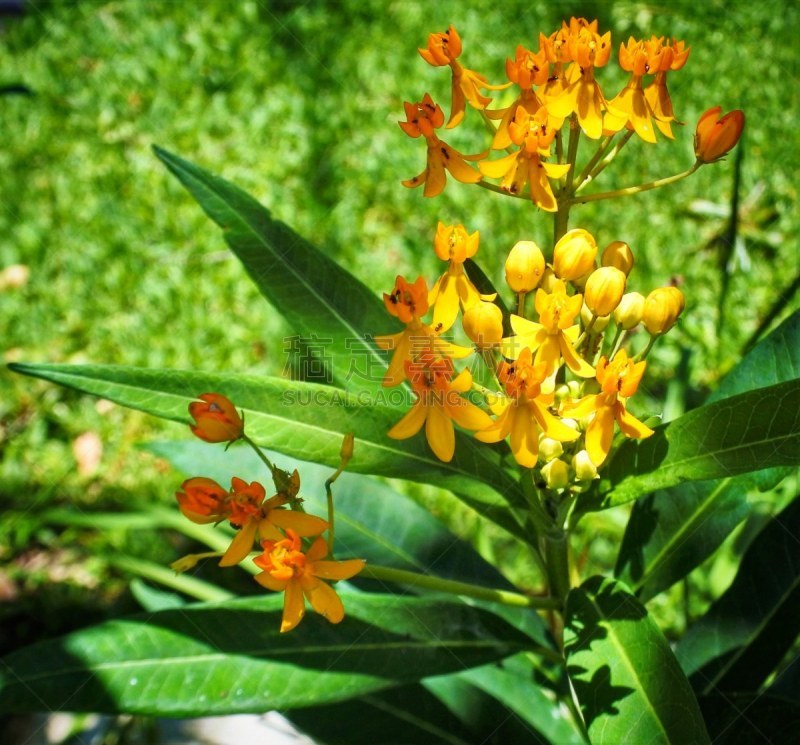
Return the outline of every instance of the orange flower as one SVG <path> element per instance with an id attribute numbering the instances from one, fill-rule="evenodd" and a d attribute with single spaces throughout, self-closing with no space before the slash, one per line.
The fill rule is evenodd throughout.
<path id="1" fill-rule="evenodd" d="M 530 348 L 524 348 L 514 363 L 502 362 L 498 370 L 498 377 L 510 398 L 499 398 L 492 403 L 492 410 L 499 418 L 488 428 L 476 433 L 475 438 L 486 443 L 499 442 L 511 434 L 511 452 L 522 467 L 531 468 L 537 464 L 540 433 L 560 442 L 576 440 L 580 433 L 562 423 L 548 409 L 554 398 L 552 393 L 542 394 L 541 387 L 547 376 L 547 363 L 532 365 L 532 354 Z"/>
<path id="2" fill-rule="evenodd" d="M 628 358 L 625 350 L 620 350 L 610 363 L 605 356 L 600 358 L 595 376 L 601 387 L 601 393 L 586 396 L 575 403 L 568 403 L 563 406 L 563 412 L 569 416 L 579 419 L 590 416 L 592 417 L 586 430 L 586 449 L 593 463 L 599 467 L 606 459 L 610 450 L 616 421 L 625 436 L 631 438 L 645 438 L 654 434 L 652 430 L 626 410 L 626 400 L 636 392 L 646 366 L 645 360 L 635 363 Z"/>
<path id="3" fill-rule="evenodd" d="M 650 143 L 656 142 L 652 119 L 653 113 L 645 95 L 642 81 L 644 76 L 650 69 L 650 57 L 646 43 L 630 37 L 626 45 L 620 44 L 619 62 L 622 69 L 631 72 L 631 78 L 622 92 L 609 102 L 603 123 L 604 130 L 608 132 L 617 132 L 626 126 L 634 130 L 641 139 Z"/>
<path id="4" fill-rule="evenodd" d="M 423 353 L 417 363 L 406 362 L 406 372 L 417 398 L 410 411 L 388 431 L 388 436 L 395 439 L 406 439 L 413 436 L 425 425 L 428 443 L 438 458 L 448 463 L 454 455 L 455 444 L 454 421 L 467 430 L 482 430 L 491 426 L 492 420 L 486 413 L 460 395 L 471 389 L 472 379 L 470 372 L 466 369 L 453 379 L 453 365 L 449 359 L 436 359 L 432 353 Z"/>
<path id="5" fill-rule="evenodd" d="M 177 492 L 176 496 L 181 512 L 191 521 L 198 524 L 215 523 L 225 519 L 228 513 L 227 504 L 230 494 L 214 480 L 202 477 L 194 477 L 184 481 L 181 486 L 182 491 Z"/>
<path id="6" fill-rule="evenodd" d="M 304 595 L 309 601 L 313 609 L 332 623 L 340 623 L 344 616 L 344 608 L 340 598 L 332 587 L 322 580 L 345 580 L 354 576 L 364 568 L 365 560 L 353 559 L 344 561 L 324 560 L 328 552 L 327 542 L 321 537 L 317 538 L 307 552 L 303 552 L 299 534 L 288 528 L 286 538 L 277 541 L 267 540 L 262 543 L 263 553 L 254 559 L 254 563 L 263 570 L 254 579 L 268 590 L 284 592 L 284 605 L 280 632 L 285 633 L 296 627 L 305 615 Z"/>
<path id="7" fill-rule="evenodd" d="M 722 110 L 719 105 L 706 111 L 699 120 L 697 125 L 694 142 L 695 153 L 698 160 L 706 164 L 718 160 L 728 153 L 739 141 L 745 122 L 744 113 L 740 110 L 734 110 L 721 117 L 720 116 Z"/>
<path id="8" fill-rule="evenodd" d="M 534 365 L 545 364 L 545 377 L 552 378 L 557 370 L 562 357 L 571 371 L 580 377 L 592 377 L 594 370 L 576 351 L 573 346 L 578 336 L 580 326 L 571 324 L 581 310 L 583 298 L 580 294 L 567 296 L 565 282 L 558 280 L 553 283 L 552 293 L 547 293 L 541 288 L 537 289 L 535 297 L 535 307 L 539 315 L 540 323 L 536 323 L 516 315 L 511 315 L 511 325 L 516 335 L 503 340 L 502 352 L 504 356 L 513 359 L 518 359 L 525 348 L 536 352 Z M 551 389 L 552 381 L 546 386 Z"/>
<path id="9" fill-rule="evenodd" d="M 689 57 L 690 47 L 686 47 L 684 42 L 675 40 L 665 41 L 661 38 L 652 37 L 650 43 L 652 49 L 659 48 L 660 54 L 651 56 L 649 60 L 650 72 L 655 74 L 653 81 L 645 90 L 645 97 L 653 113 L 657 127 L 667 137 L 674 139 L 671 128 L 670 122 L 674 121 L 680 124 L 675 117 L 671 100 L 667 87 L 667 73 L 673 70 L 677 71 L 685 65 Z"/>
<path id="10" fill-rule="evenodd" d="M 222 394 L 214 393 L 204 393 L 198 397 L 199 401 L 192 402 L 189 406 L 189 414 L 195 421 L 195 425 L 190 425 L 193 433 L 203 441 L 214 443 L 239 440 L 243 433 L 243 420 L 230 400 Z"/>
<path id="11" fill-rule="evenodd" d="M 425 315 L 428 310 L 428 291 L 425 279 L 421 276 L 411 285 L 403 277 L 398 275 L 392 293 L 383 295 L 384 303 L 388 312 L 404 323 L 408 324 L 413 320 Z"/>
<path id="12" fill-rule="evenodd" d="M 463 183 L 476 183 L 482 179 L 480 173 L 467 164 L 467 160 L 479 160 L 483 155 L 466 156 L 460 153 L 439 139 L 434 131 L 444 123 L 444 116 L 439 106 L 433 102 L 430 95 L 426 93 L 422 101 L 415 104 L 403 103 L 407 121 L 398 123 L 405 133 L 414 138 L 425 136 L 427 143 L 427 157 L 426 168 L 414 178 L 402 181 L 402 185 L 412 188 L 425 184 L 424 196 L 429 197 L 437 196 L 443 190 L 446 183 L 446 171 L 450 172 L 455 179 Z"/>

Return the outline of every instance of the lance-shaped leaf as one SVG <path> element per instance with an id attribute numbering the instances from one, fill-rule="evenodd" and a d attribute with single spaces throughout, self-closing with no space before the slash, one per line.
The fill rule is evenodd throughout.
<path id="1" fill-rule="evenodd" d="M 796 465 L 800 463 L 800 380 L 793 380 L 734 396 L 693 410 L 664 426 L 657 428 L 654 435 L 644 440 L 629 440 L 622 444 L 610 464 L 596 492 L 588 492 L 578 503 L 579 513 L 612 507 L 630 501 L 648 493 L 684 482 L 723 478 L 771 467 Z"/>
<path id="2" fill-rule="evenodd" d="M 325 362 L 329 362 L 334 381 L 350 389 L 374 392 L 379 389 L 387 363 L 385 353 L 380 352 L 371 340 L 371 334 L 393 333 L 397 324 L 386 312 L 375 291 L 367 287 L 329 257 L 281 222 L 273 219 L 269 211 L 248 194 L 232 184 L 165 150 L 155 147 L 154 152 L 191 194 L 210 218 L 223 229 L 226 242 L 242 263 L 260 291 L 288 322 L 293 331 L 301 337 L 315 338 L 324 344 Z"/>
<path id="3" fill-rule="evenodd" d="M 593 745 L 617 745 L 621 743 L 673 743 L 677 745 L 691 745 L 710 742 L 693 692 L 665 638 L 642 604 L 620 583 L 595 576 L 569 593 L 566 603 L 565 649 L 568 673 L 580 704 Z"/>
<path id="4" fill-rule="evenodd" d="M 789 471 L 784 468 L 775 468 L 718 480 L 692 482 L 657 491 L 636 502 L 627 525 L 615 574 L 635 591 L 641 600 L 646 601 L 684 577 L 711 555 L 751 511 L 748 494 L 756 490 L 766 491 L 774 487 Z M 800 310 L 785 321 L 751 351 L 727 376 L 707 402 L 713 403 L 750 390 L 780 383 L 800 377 Z"/>
<path id="5" fill-rule="evenodd" d="M 357 396 L 332 387 L 259 376 L 105 366 L 79 366 L 44 364 L 13 364 L 12 369 L 86 392 L 162 418 L 188 423 L 188 404 L 203 392 L 213 391 L 226 395 L 244 412 L 248 434 L 261 445 L 300 459 L 338 468 L 343 435 L 349 432 L 355 433 L 355 456 L 348 466 L 348 471 L 429 482 L 451 490 L 471 507 L 524 540 L 532 540 L 522 530 L 508 508 L 508 503 L 519 504 L 522 498 L 517 483 L 503 467 L 499 450 L 483 445 L 464 435 L 458 435 L 454 460 L 447 464 L 438 460 L 422 437 L 399 441 L 388 438 L 386 433 L 398 416 L 397 412 L 381 407 L 362 395 Z"/>
<path id="6" fill-rule="evenodd" d="M 311 613 L 294 632 L 279 634 L 282 596 L 258 597 L 157 612 L 141 617 L 111 621 L 21 650 L 0 660 L 0 712 L 54 710 L 142 713 L 165 716 L 191 716 L 263 711 L 342 701 L 401 683 L 472 667 L 530 648 L 532 640 L 493 614 L 452 601 L 362 594 L 343 596 L 347 616 L 336 626 Z"/>
<path id="7" fill-rule="evenodd" d="M 704 617 L 690 628 L 676 649 L 676 654 L 696 690 L 704 694 L 720 691 L 756 691 L 780 662 L 800 634 L 800 498 L 796 500 L 768 523 L 750 545 L 742 560 L 735 579 L 728 589 L 712 606 Z"/>

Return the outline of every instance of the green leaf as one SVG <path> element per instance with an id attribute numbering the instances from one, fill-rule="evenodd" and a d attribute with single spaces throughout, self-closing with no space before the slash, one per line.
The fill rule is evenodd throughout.
<path id="1" fill-rule="evenodd" d="M 565 649 L 568 673 L 581 707 L 593 745 L 617 745 L 622 742 L 637 743 L 673 743 L 677 745 L 690 745 L 709 742 L 697 702 L 687 681 L 665 638 L 642 604 L 621 583 L 595 576 L 569 593 L 566 603 Z"/>
<path id="2" fill-rule="evenodd" d="M 685 576 L 711 555 L 751 511 L 748 493 L 758 489 L 763 492 L 775 487 L 787 473 L 787 468 L 774 468 L 724 479 L 688 483 L 657 491 L 636 502 L 626 528 L 615 573 L 634 590 L 642 601 L 647 601 Z M 761 342 L 730 372 L 708 403 L 713 403 L 753 389 L 780 383 L 800 377 L 800 311 L 788 319 Z"/>
<path id="3" fill-rule="evenodd" d="M 451 601 L 363 594 L 343 596 L 347 617 L 335 626 L 311 612 L 292 633 L 279 634 L 282 596 L 241 599 L 218 604 L 199 605 L 108 622 L 15 652 L 0 661 L 0 713 L 46 710 L 141 713 L 165 716 L 198 716 L 299 707 L 340 701 L 401 683 L 472 667 L 530 648 L 532 641 L 495 615 Z"/>
<path id="4" fill-rule="evenodd" d="M 800 509 L 800 498 L 796 500 L 768 523 L 750 545 L 742 560 L 735 579 L 729 588 L 711 607 L 705 616 L 691 627 L 676 648 L 676 654 L 696 690 L 706 695 L 716 691 L 756 691 L 780 662 L 800 634 Z"/>
<path id="5" fill-rule="evenodd" d="M 730 477 L 775 466 L 793 466 L 800 463 L 800 380 L 793 380 L 734 396 L 693 410 L 664 426 L 657 428 L 654 435 L 644 440 L 628 440 L 620 447 L 601 480 L 597 493 L 589 492 L 578 502 L 579 513 L 617 506 L 651 492 L 684 482 Z"/>
<path id="6" fill-rule="evenodd" d="M 744 744 L 773 745 L 793 743 L 797 741 L 797 734 L 800 730 L 800 705 L 791 700 L 769 694 L 737 693 L 700 697 L 699 702 L 714 745 L 740 745 Z"/>
<path id="7" fill-rule="evenodd" d="M 300 459 L 317 462 L 334 468 L 338 467 L 342 438 L 347 431 L 355 433 L 355 455 L 347 467 L 350 472 L 372 474 L 432 483 L 450 490 L 474 509 L 524 540 L 531 540 L 511 513 L 507 503 L 522 504 L 518 483 L 503 466 L 500 451 L 483 445 L 460 433 L 457 437 L 456 452 L 452 463 L 443 463 L 435 457 L 422 436 L 400 441 L 389 439 L 386 433 L 399 416 L 396 412 L 365 402 L 363 398 L 331 387 L 258 376 L 93 365 L 15 364 L 12 369 L 111 400 L 117 403 L 167 419 L 188 423 L 188 404 L 201 393 L 212 391 L 227 395 L 245 414 L 248 434 L 261 445 Z"/>
<path id="8" fill-rule="evenodd" d="M 154 146 L 155 153 L 191 194 L 210 218 L 222 228 L 226 242 L 242 263 L 260 291 L 287 321 L 300 340 L 315 338 L 311 351 L 318 347 L 324 351 L 319 361 L 329 364 L 333 379 L 340 385 L 355 390 L 378 392 L 387 364 L 386 354 L 377 348 L 368 335 L 391 333 L 399 330 L 372 289 L 367 287 L 324 253 L 282 223 L 272 218 L 270 212 L 252 197 L 234 185 L 167 151 Z"/>

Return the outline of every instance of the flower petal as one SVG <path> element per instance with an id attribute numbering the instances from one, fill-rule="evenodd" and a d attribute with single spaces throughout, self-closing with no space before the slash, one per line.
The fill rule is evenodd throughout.
<path id="1" fill-rule="evenodd" d="M 286 588 L 289 580 L 281 580 L 274 578 L 268 571 L 263 571 L 253 577 L 258 583 L 267 589 L 273 591 L 284 591 Z"/>
<path id="2" fill-rule="evenodd" d="M 535 422 L 531 416 L 527 406 L 515 407 L 511 429 L 511 436 L 510 443 L 512 452 L 517 462 L 523 467 L 530 468 L 535 466 L 538 459 L 538 429 Z"/>
<path id="3" fill-rule="evenodd" d="M 219 565 L 224 567 L 238 565 L 253 549 L 254 542 L 258 527 L 258 521 L 252 518 L 250 518 L 237 533 L 227 550 L 220 560 Z"/>
<path id="4" fill-rule="evenodd" d="M 301 585 L 296 579 L 288 580 L 285 588 L 284 603 L 280 632 L 285 633 L 291 630 L 297 626 L 305 615 L 305 608 L 303 592 Z"/>
<path id="5" fill-rule="evenodd" d="M 424 406 L 421 400 L 417 400 L 412 407 L 387 433 L 390 438 L 397 439 L 406 439 L 413 436 L 422 428 L 428 414 L 427 407 Z"/>
<path id="6" fill-rule="evenodd" d="M 318 579 L 315 583 L 310 583 L 304 588 L 305 594 L 315 611 L 324 617 L 330 622 L 335 624 L 341 622 L 344 616 L 344 608 L 341 600 L 335 590 L 330 585 Z"/>
<path id="7" fill-rule="evenodd" d="M 618 401 L 615 408 L 615 416 L 621 430 L 627 437 L 639 439 L 649 437 L 655 432 L 627 411 L 624 405 Z"/>
<path id="8" fill-rule="evenodd" d="M 269 510 L 268 516 L 268 520 L 284 530 L 291 529 L 301 537 L 306 537 L 319 535 L 328 528 L 328 522 L 320 517 L 297 511 L 282 509 Z"/>
<path id="9" fill-rule="evenodd" d="M 426 422 L 426 437 L 431 448 L 438 458 L 445 462 L 449 462 L 453 457 L 455 445 L 455 436 L 452 422 L 445 412 L 437 405 L 428 406 L 428 414 Z"/>
<path id="10" fill-rule="evenodd" d="M 594 465 L 599 467 L 605 460 L 610 449 L 613 437 L 615 418 L 613 408 L 609 406 L 602 406 L 597 411 L 586 431 L 586 449 Z"/>
<path id="11" fill-rule="evenodd" d="M 342 561 L 314 561 L 311 570 L 316 577 L 333 580 L 344 580 L 349 579 L 359 573 L 363 568 L 366 562 L 361 559 L 350 559 Z"/>

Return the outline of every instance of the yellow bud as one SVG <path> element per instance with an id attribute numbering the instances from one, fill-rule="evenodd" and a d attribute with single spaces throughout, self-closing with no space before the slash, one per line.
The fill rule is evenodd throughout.
<path id="1" fill-rule="evenodd" d="M 573 457 L 572 462 L 573 467 L 577 479 L 581 481 L 586 481 L 591 480 L 597 477 L 597 469 L 586 450 L 581 450 Z"/>
<path id="2" fill-rule="evenodd" d="M 354 450 L 354 433 L 345 433 L 340 451 L 340 458 L 342 462 L 347 463 L 352 458 Z"/>
<path id="3" fill-rule="evenodd" d="M 569 467 L 565 462 L 559 459 L 555 459 L 548 462 L 541 470 L 541 474 L 550 489 L 560 489 L 566 487 L 569 482 Z"/>
<path id="4" fill-rule="evenodd" d="M 505 263 L 505 275 L 508 286 L 516 293 L 529 292 L 538 286 L 545 269 L 545 261 L 543 253 L 537 244 L 532 241 L 519 241 L 512 248 Z"/>
<path id="5" fill-rule="evenodd" d="M 561 442 L 545 436 L 541 436 L 539 440 L 539 457 L 541 461 L 549 462 L 563 454 L 563 446 Z"/>
<path id="6" fill-rule="evenodd" d="M 624 272 L 614 266 L 604 266 L 593 272 L 587 280 L 584 290 L 584 302 L 595 315 L 602 316 L 607 316 L 617 307 L 625 291 L 626 283 L 626 276 Z"/>
<path id="7" fill-rule="evenodd" d="M 170 568 L 177 574 L 183 573 L 194 568 L 197 564 L 201 557 L 195 554 L 189 554 L 171 563 Z"/>
<path id="8" fill-rule="evenodd" d="M 462 323 L 465 333 L 478 347 L 490 347 L 499 343 L 503 337 L 503 323 L 502 312 L 498 306 L 489 302 L 481 301 L 471 306 L 463 315 Z"/>
<path id="9" fill-rule="evenodd" d="M 555 282 L 559 281 L 551 267 L 547 266 L 542 277 L 540 284 L 540 288 L 544 290 L 547 294 L 552 294 Z"/>
<path id="10" fill-rule="evenodd" d="M 677 287 L 669 286 L 654 290 L 646 297 L 642 318 L 644 324 L 648 332 L 653 336 L 664 334 L 672 328 L 683 310 L 685 305 L 685 300 L 683 294 Z"/>
<path id="11" fill-rule="evenodd" d="M 639 292 L 631 292 L 624 295 L 614 312 L 614 321 L 625 330 L 630 330 L 640 323 L 643 315 L 645 304 L 645 298 Z"/>
<path id="12" fill-rule="evenodd" d="M 608 245 L 602 254 L 601 259 L 602 266 L 613 266 L 625 273 L 627 277 L 634 266 L 634 257 L 629 245 L 622 241 L 614 241 Z"/>
<path id="13" fill-rule="evenodd" d="M 581 309 L 581 319 L 584 326 L 586 328 L 594 316 L 595 320 L 591 329 L 591 333 L 598 333 L 603 331 L 607 326 L 610 320 L 610 316 L 608 315 L 595 317 L 592 312 L 585 303 L 584 303 Z"/>
<path id="14" fill-rule="evenodd" d="M 555 245 L 553 256 L 553 268 L 556 275 L 561 279 L 567 281 L 577 280 L 592 270 L 598 249 L 594 238 L 588 231 L 581 229 L 574 229 L 567 232 Z"/>

